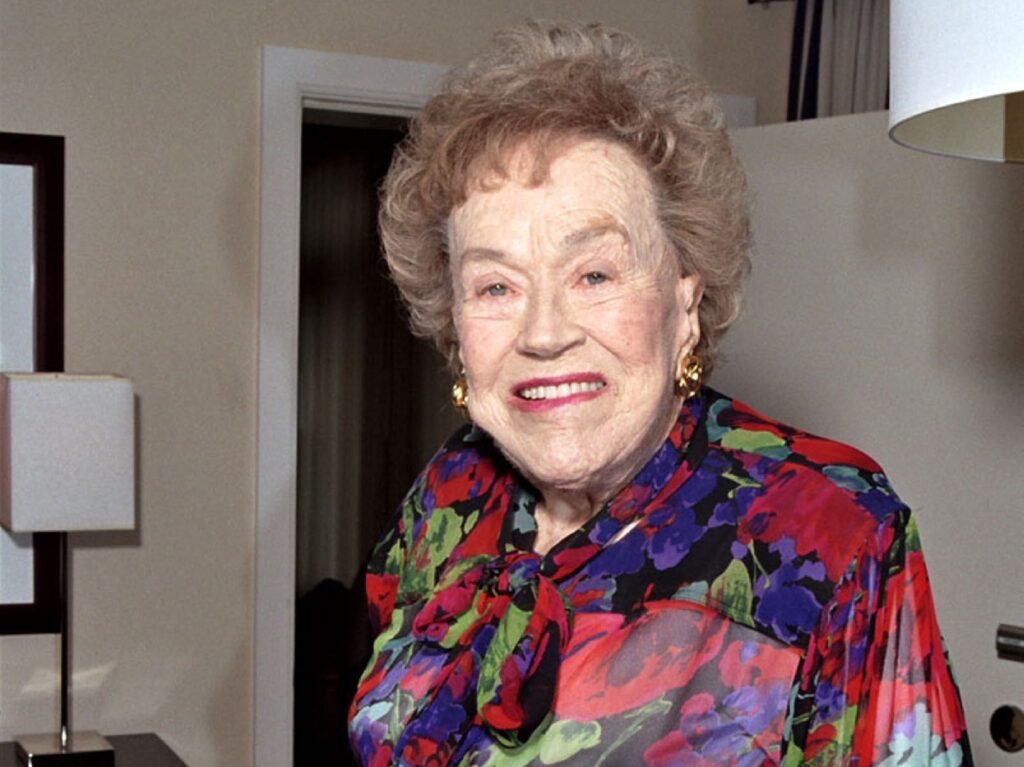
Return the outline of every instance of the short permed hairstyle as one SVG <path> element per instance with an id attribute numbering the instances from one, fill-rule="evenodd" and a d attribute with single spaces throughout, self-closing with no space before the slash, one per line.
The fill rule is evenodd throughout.
<path id="1" fill-rule="evenodd" d="M 380 215 L 382 241 L 391 273 L 408 309 L 413 333 L 432 339 L 454 370 L 458 345 L 452 311 L 454 299 L 446 234 L 449 213 L 465 201 L 482 168 L 507 176 L 506 161 L 525 141 L 547 148 L 574 139 L 603 139 L 629 148 L 652 180 L 660 224 L 684 274 L 700 274 L 704 288 L 699 310 L 701 337 L 695 351 L 702 356 L 706 373 L 713 367 L 720 337 L 738 316 L 741 298 L 740 283 L 749 266 L 750 229 L 745 176 L 727 138 L 722 113 L 705 83 L 667 58 L 647 54 L 629 35 L 601 26 L 534 22 L 498 33 L 487 53 L 445 76 L 439 91 L 411 121 L 408 135 L 398 147 L 383 186 Z M 535 172 L 533 182 L 540 184 L 546 179 Z"/>

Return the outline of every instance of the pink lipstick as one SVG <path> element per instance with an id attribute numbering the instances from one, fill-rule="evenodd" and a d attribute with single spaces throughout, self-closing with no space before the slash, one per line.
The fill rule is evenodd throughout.
<path id="1" fill-rule="evenodd" d="M 527 412 L 538 412 L 581 402 L 600 396 L 608 388 L 604 377 L 595 373 L 575 373 L 561 376 L 530 379 L 519 383 L 514 387 L 510 402 L 514 408 Z"/>

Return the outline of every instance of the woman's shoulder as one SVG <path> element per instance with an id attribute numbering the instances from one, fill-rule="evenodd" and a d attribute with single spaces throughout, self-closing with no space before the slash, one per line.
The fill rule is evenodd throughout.
<path id="1" fill-rule="evenodd" d="M 806 647 L 824 606 L 835 599 L 846 579 L 860 567 L 880 564 L 885 556 L 886 529 L 904 524 L 909 513 L 877 463 L 861 451 L 837 441 L 822 438 L 763 415 L 752 408 L 716 392 L 706 390 L 704 418 L 707 447 L 691 481 L 682 487 L 677 503 L 693 509 L 693 514 L 680 516 L 683 525 L 706 525 L 708 545 L 699 558 L 702 575 L 677 593 L 680 598 L 712 604 L 735 620 L 788 643 Z M 676 530 L 657 531 L 662 537 L 678 535 Z"/>
<path id="2" fill-rule="evenodd" d="M 812 537 L 819 554 L 829 560 L 826 564 L 831 572 L 845 567 L 856 548 L 872 531 L 891 523 L 896 516 L 906 514 L 906 506 L 893 489 L 881 466 L 863 451 L 841 442 L 819 436 L 764 415 L 748 405 L 710 390 L 707 397 L 706 427 L 710 451 L 720 453 L 749 489 L 746 517 L 755 527 L 764 526 L 766 532 L 787 533 L 802 539 Z"/>
<path id="3" fill-rule="evenodd" d="M 472 424 L 466 424 L 455 431 L 428 462 L 411 490 L 420 500 L 422 513 L 429 513 L 439 509 L 458 508 L 463 509 L 478 508 L 481 502 L 492 494 L 496 484 L 500 484 L 507 479 L 509 468 L 506 460 L 487 433 Z"/>
<path id="4" fill-rule="evenodd" d="M 713 390 L 707 390 L 707 426 L 710 441 L 723 448 L 735 451 L 746 452 L 782 462 L 790 461 L 814 467 L 845 466 L 874 475 L 883 475 L 883 470 L 875 460 L 857 448 L 836 440 L 822 437 L 762 414 L 751 406 Z"/>
<path id="5" fill-rule="evenodd" d="M 371 560 L 371 571 L 376 563 L 392 562 L 391 569 L 401 572 L 404 587 L 418 593 L 427 591 L 448 562 L 474 555 L 495 553 L 506 497 L 505 487 L 510 483 L 507 462 L 487 435 L 474 427 L 467 425 L 457 430 L 432 457 L 416 479 L 401 504 L 395 519 L 378 546 Z"/>

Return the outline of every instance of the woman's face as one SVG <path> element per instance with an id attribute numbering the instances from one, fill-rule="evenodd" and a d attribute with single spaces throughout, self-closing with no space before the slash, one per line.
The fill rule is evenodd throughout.
<path id="1" fill-rule="evenodd" d="M 669 253 L 658 221 L 649 177 L 624 147 L 593 139 L 574 144 L 551 164 L 548 182 L 536 187 L 525 186 L 532 158 L 525 150 L 510 158 L 508 182 L 476 189 L 451 215 L 449 225 L 455 298 L 454 317 L 470 395 L 469 413 L 473 421 L 490 433 L 513 463 L 542 491 L 584 492 L 601 501 L 628 482 L 662 443 L 676 417 L 679 403 L 673 392 L 674 365 L 698 342 L 699 277 L 680 275 L 675 257 Z"/>

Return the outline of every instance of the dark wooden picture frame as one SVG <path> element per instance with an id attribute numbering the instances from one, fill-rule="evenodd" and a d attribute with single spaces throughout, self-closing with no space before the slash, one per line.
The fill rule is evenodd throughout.
<path id="1" fill-rule="evenodd" d="M 25 165 L 33 167 L 34 297 L 34 370 L 41 372 L 58 372 L 63 370 L 64 282 L 64 137 L 0 132 L 0 165 Z M 59 633 L 60 623 L 58 533 L 36 533 L 32 541 L 33 596 L 31 602 L 0 604 L 0 634 Z"/>

